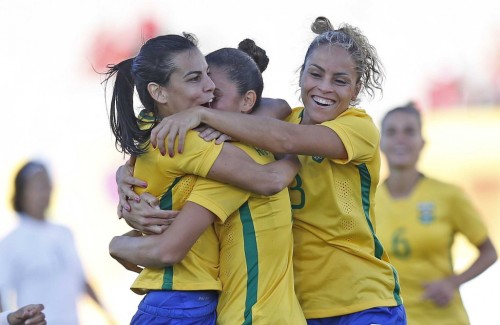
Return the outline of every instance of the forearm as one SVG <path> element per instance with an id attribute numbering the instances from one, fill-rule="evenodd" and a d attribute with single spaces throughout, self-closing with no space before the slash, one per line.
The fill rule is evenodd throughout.
<path id="1" fill-rule="evenodd" d="M 253 183 L 255 187 L 252 191 L 264 195 L 273 195 L 281 191 L 291 183 L 300 169 L 300 164 L 296 156 L 287 154 L 281 159 L 263 166 L 260 172 L 254 173 Z"/>
<path id="2" fill-rule="evenodd" d="M 131 235 L 115 236 L 110 243 L 109 247 L 110 255 L 118 259 L 124 260 L 134 264 L 148 267 L 159 268 L 172 265 L 180 262 L 186 255 L 194 244 L 202 234 L 214 221 L 216 217 L 212 212 L 197 204 L 188 201 L 184 206 L 175 222 L 164 232 L 158 235 L 136 236 L 138 232 L 126 233 Z"/>
<path id="3" fill-rule="evenodd" d="M 217 181 L 235 186 L 247 191 L 263 195 L 272 195 L 277 193 L 287 187 L 298 171 L 300 164 L 297 158 L 290 158 L 269 163 L 265 165 L 260 164 L 255 161 L 241 149 L 231 144 L 224 144 L 222 150 L 206 177 Z"/>
<path id="4" fill-rule="evenodd" d="M 296 125 L 278 120 L 270 117 L 254 116 L 239 113 L 225 112 L 209 109 L 203 109 L 201 115 L 201 121 L 222 132 L 243 142 L 272 152 L 281 153 L 290 153 L 288 146 L 293 140 L 293 134 Z"/>
<path id="5" fill-rule="evenodd" d="M 492 265 L 497 259 L 497 254 L 495 249 L 490 239 L 488 239 L 478 247 L 479 251 L 479 256 L 469 268 L 462 273 L 454 276 L 453 281 L 457 287 L 473 279 L 482 273 Z"/>
<path id="6" fill-rule="evenodd" d="M 168 258 L 170 252 L 167 246 L 167 250 L 160 249 L 164 245 L 161 245 L 160 235 L 148 235 L 140 237 L 122 236 L 115 236 L 110 243 L 109 249 L 110 255 L 144 267 L 163 267 L 174 264 L 173 261 L 176 260 L 174 257 Z"/>

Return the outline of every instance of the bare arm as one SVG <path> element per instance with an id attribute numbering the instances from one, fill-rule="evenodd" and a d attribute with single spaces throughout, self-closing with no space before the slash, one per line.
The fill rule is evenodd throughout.
<path id="1" fill-rule="evenodd" d="M 285 158 L 265 165 L 258 164 L 242 150 L 231 144 L 225 143 L 219 155 L 208 173 L 207 178 L 238 187 L 248 191 L 264 195 L 271 195 L 280 191 L 289 185 L 292 181 L 300 168 L 300 164 L 297 158 L 293 155 L 289 155 Z M 124 194 L 120 200 L 120 204 L 127 204 L 129 208 L 122 212 L 122 216 L 130 215 L 130 205 L 134 202 L 127 202 L 125 197 L 135 195 L 131 189 L 129 181 L 136 178 L 131 177 L 133 170 L 127 167 L 122 166 L 116 176 L 117 182 L 120 189 L 119 192 Z M 154 209 L 154 202 L 149 202 L 152 207 L 151 212 L 158 214 L 157 218 L 162 219 L 167 219 L 173 217 L 172 215 L 161 215 L 165 211 Z"/>
<path id="2" fill-rule="evenodd" d="M 482 244 L 478 246 L 479 256 L 469 268 L 462 273 L 437 281 L 425 284 L 425 288 L 424 299 L 429 299 L 439 306 L 445 306 L 449 303 L 460 286 L 478 276 L 491 266 L 497 259 L 497 253 L 490 239 L 489 238 L 482 243 Z"/>
<path id="3" fill-rule="evenodd" d="M 460 274 L 455 276 L 454 282 L 456 283 L 457 287 L 471 280 L 481 274 L 493 264 L 497 261 L 497 252 L 490 239 L 488 237 L 482 244 L 478 246 L 479 254 L 478 258 L 476 260 L 467 270 Z"/>
<path id="4" fill-rule="evenodd" d="M 256 162 L 242 150 L 233 145 L 226 143 L 210 170 L 207 176 L 207 178 L 238 187 L 251 192 L 263 195 L 272 195 L 277 193 L 287 187 L 292 181 L 300 168 L 300 164 L 297 158 L 291 155 L 284 159 L 278 160 L 265 165 L 261 165 Z"/>
<path id="5" fill-rule="evenodd" d="M 216 219 L 215 215 L 203 207 L 188 201 L 179 214 L 175 222 L 165 231 L 161 234 L 136 237 L 128 236 L 117 236 L 112 239 L 109 246 L 110 255 L 115 258 L 126 260 L 137 265 L 141 265 L 147 267 L 163 267 L 175 264 L 182 260 L 205 229 L 207 229 Z"/>
<path id="6" fill-rule="evenodd" d="M 291 183 L 300 168 L 300 163 L 295 155 L 286 155 L 283 159 L 264 165 L 258 164 L 242 150 L 231 144 L 224 144 L 221 152 L 208 173 L 207 178 L 238 187 L 262 195 L 272 195 L 282 190 Z M 169 227 L 173 220 L 178 215 L 179 211 L 167 211 L 159 209 L 157 199 L 152 195 L 145 193 L 141 194 L 141 200 L 135 200 L 127 201 L 126 198 L 135 195 L 128 182 L 132 178 L 133 168 L 123 167 L 116 177 L 120 192 L 124 194 L 123 199 L 120 195 L 120 205 L 127 207 L 123 209 L 119 208 L 121 215 L 132 228 L 137 229 L 146 234 L 159 234 Z"/>
<path id="7" fill-rule="evenodd" d="M 161 153 L 165 154 L 165 137 L 167 143 L 169 155 L 173 156 L 175 152 L 174 143 L 178 135 L 179 141 L 177 152 L 182 153 L 186 132 L 203 122 L 220 131 L 243 142 L 277 153 L 289 153 L 294 154 L 320 156 L 330 158 L 347 159 L 347 151 L 339 136 L 329 128 L 319 125 L 301 125 L 289 123 L 268 117 L 253 116 L 246 114 L 219 111 L 202 107 L 195 107 L 164 118 L 151 132 L 151 141 L 154 146 L 158 146 Z"/>

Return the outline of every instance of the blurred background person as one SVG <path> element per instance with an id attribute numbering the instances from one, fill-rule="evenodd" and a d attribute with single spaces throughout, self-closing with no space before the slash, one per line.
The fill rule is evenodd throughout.
<path id="1" fill-rule="evenodd" d="M 468 317 L 460 296 L 459 287 L 488 269 L 497 260 L 497 253 L 488 235 L 487 230 L 477 210 L 459 187 L 426 176 L 417 169 L 418 160 L 425 143 L 422 134 L 421 114 L 411 101 L 406 105 L 388 111 L 381 121 L 381 150 L 385 155 L 389 172 L 387 179 L 380 185 L 376 198 L 377 233 L 384 246 L 388 249 L 391 261 L 398 271 L 409 324 L 454 324 L 469 324 Z M 457 274 L 453 271 L 452 254 L 452 247 L 456 233 L 462 233 L 478 250 L 479 254 L 477 258 L 464 272 Z"/>
<path id="2" fill-rule="evenodd" d="M 40 162 L 30 161 L 20 168 L 15 178 L 14 184 L 13 207 L 20 219 L 19 224 L 0 241 L 0 260 L 3 264 L 0 268 L 0 290 L 2 298 L 2 304 L 12 309 L 29 304 L 40 303 L 44 305 L 47 322 L 52 325 L 79 325 L 77 303 L 82 294 L 87 293 L 98 305 L 102 306 L 94 291 L 87 281 L 81 264 L 72 233 L 69 228 L 49 222 L 46 215 L 46 211 L 49 206 L 52 190 L 52 184 L 46 166 Z M 7 300 L 14 294 L 18 300 L 14 303 Z"/>
<path id="3" fill-rule="evenodd" d="M 42 311 L 45 307 L 41 304 L 32 304 L 20 308 L 14 311 L 10 311 L 0 312 L 0 325 L 21 325 L 25 324 L 36 325 L 43 325 L 47 324 L 45 319 L 45 315 Z"/>

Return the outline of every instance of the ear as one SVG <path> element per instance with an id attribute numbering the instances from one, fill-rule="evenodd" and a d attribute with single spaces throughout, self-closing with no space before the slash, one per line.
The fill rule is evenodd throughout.
<path id="1" fill-rule="evenodd" d="M 168 93 L 165 88 L 156 83 L 152 82 L 150 82 L 147 87 L 149 93 L 154 100 L 162 104 L 166 104 L 168 97 Z"/>
<path id="2" fill-rule="evenodd" d="M 257 96 L 255 92 L 256 91 L 250 90 L 244 94 L 242 101 L 243 101 L 242 105 L 243 104 L 240 110 L 243 113 L 250 113 L 254 107 L 256 100 Z"/>

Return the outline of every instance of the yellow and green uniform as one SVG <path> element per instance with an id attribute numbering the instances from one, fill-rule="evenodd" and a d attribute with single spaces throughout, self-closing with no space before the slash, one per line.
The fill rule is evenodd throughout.
<path id="1" fill-rule="evenodd" d="M 487 231 L 476 210 L 459 187 L 430 178 L 422 177 L 419 181 L 411 194 L 407 198 L 396 199 L 392 198 L 385 184 L 380 185 L 376 198 L 377 232 L 384 245 L 388 250 L 392 262 L 399 272 L 402 290 L 404 291 L 406 312 L 409 324 L 435 324 L 450 325 L 469 324 L 468 317 L 462 303 L 458 290 L 449 305 L 445 307 L 439 307 L 429 300 L 423 300 L 424 288 L 422 284 L 453 276 L 453 270 L 451 248 L 456 233 L 460 233 L 466 236 L 470 242 L 476 245 L 482 244 L 487 238 Z"/>
<path id="2" fill-rule="evenodd" d="M 344 315 L 375 307 L 396 306 L 402 304 L 397 274 L 375 233 L 374 224 L 374 195 L 379 180 L 380 162 L 379 144 L 380 136 L 378 130 L 369 115 L 363 110 L 351 107 L 335 119 L 320 124 L 331 129 L 340 137 L 346 148 L 349 157 L 345 160 L 331 159 L 315 156 L 299 156 L 302 166 L 293 184 L 289 189 L 293 211 L 294 259 L 295 284 L 296 292 L 306 318 L 323 318 Z M 288 118 L 289 122 L 298 124 L 302 121 L 303 108 L 295 108 Z"/>
<path id="3" fill-rule="evenodd" d="M 289 196 L 286 189 L 272 196 L 262 196 L 206 179 L 199 178 L 188 200 L 203 206 L 219 216 L 220 221 L 224 221 L 224 216 L 231 212 L 231 215 L 225 222 L 217 222 L 214 227 L 220 242 L 220 279 L 222 283 L 222 291 L 219 298 L 217 324 L 305 324 L 305 319 L 295 294 L 294 287 L 292 256 L 293 252 L 292 219 Z M 240 144 L 235 144 L 261 165 L 271 162 L 275 159 L 269 152 Z"/>
<path id="4" fill-rule="evenodd" d="M 135 188 L 137 193 L 148 192 L 160 199 L 160 208 L 166 210 L 181 210 L 195 183 L 198 176 L 205 177 L 222 150 L 222 145 L 217 145 L 213 142 L 206 142 L 198 136 L 198 132 L 190 131 L 186 137 L 186 148 L 182 154 L 178 154 L 173 157 L 162 156 L 158 149 L 154 149 L 149 145 L 147 152 L 137 157 L 134 172 L 135 177 L 147 181 L 148 185 L 147 189 Z M 200 237 L 180 263 L 163 268 L 144 268 L 130 288 L 136 293 L 143 294 L 150 290 L 221 290 L 221 284 L 218 277 L 219 267 L 219 242 L 213 227 L 209 227 Z M 145 123 L 141 127 L 150 127 L 148 116 L 140 115 Z"/>

